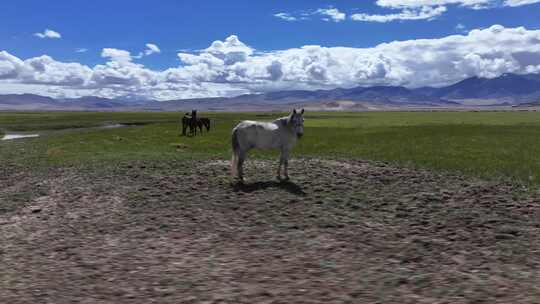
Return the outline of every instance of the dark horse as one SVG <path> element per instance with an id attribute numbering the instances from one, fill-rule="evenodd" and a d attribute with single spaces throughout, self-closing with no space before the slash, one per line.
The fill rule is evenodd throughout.
<path id="1" fill-rule="evenodd" d="M 192 135 L 196 135 L 198 126 L 197 111 L 193 109 L 190 116 L 187 112 L 182 118 L 182 135 L 187 135 L 186 132 L 189 127 L 189 134 Z M 202 128 L 200 127 L 200 128 L 202 132 Z"/>
<path id="2" fill-rule="evenodd" d="M 210 131 L 210 119 L 208 118 L 198 118 L 197 116 L 197 112 L 198 111 L 194 110 L 190 113 L 192 114 L 186 113 L 182 118 L 182 135 L 187 136 L 186 132 L 189 127 L 189 134 L 193 136 L 197 134 L 197 127 L 198 127 L 201 134 L 203 133 L 203 127 L 206 128 L 207 132 Z"/>
<path id="3" fill-rule="evenodd" d="M 210 129 L 210 119 L 208 118 L 204 118 L 202 117 L 198 119 L 199 127 L 201 130 L 201 134 L 202 132 L 202 126 L 204 126 L 209 133 Z"/>

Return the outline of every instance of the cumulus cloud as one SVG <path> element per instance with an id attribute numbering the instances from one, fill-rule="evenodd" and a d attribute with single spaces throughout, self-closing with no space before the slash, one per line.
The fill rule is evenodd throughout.
<path id="1" fill-rule="evenodd" d="M 84 84 L 90 75 L 92 70 L 86 66 L 76 63 L 65 63 L 56 61 L 49 56 L 45 55 L 28 59 L 24 61 L 4 51 L 0 52 L 0 79 L 11 80 L 15 80 L 22 83 L 29 84 L 42 84 L 68 86 L 76 86 Z"/>
<path id="2" fill-rule="evenodd" d="M 528 30 L 522 27 L 511 28 L 495 25 L 485 29 L 475 29 L 464 35 L 453 35 L 436 39 L 423 39 L 389 42 L 368 48 L 326 47 L 311 45 L 296 48 L 266 52 L 258 52 L 233 35 L 223 40 L 215 41 L 207 48 L 195 53 L 178 53 L 181 65 L 161 71 L 155 71 L 133 61 L 133 57 L 128 51 L 116 49 L 103 49 L 102 54 L 107 62 L 91 67 L 76 63 L 59 62 L 46 55 L 23 60 L 5 51 L 0 51 L 0 87 L 32 90 L 36 88 L 54 95 L 94 95 L 106 97 L 129 97 L 168 99 L 223 96 L 291 89 L 318 89 L 378 85 L 400 85 L 411 87 L 447 85 L 471 76 L 496 77 L 504 73 L 527 73 L 540 72 L 540 30 Z M 43 90 L 44 86 L 53 89 Z"/>
<path id="3" fill-rule="evenodd" d="M 101 57 L 111 59 L 112 61 L 123 62 L 127 62 L 132 61 L 132 57 L 129 51 L 113 48 L 104 48 L 101 53 Z"/>
<path id="4" fill-rule="evenodd" d="M 14 79 L 18 78 L 24 68 L 24 62 L 18 58 L 12 55 L 5 51 L 0 51 L 0 79 Z"/>
<path id="5" fill-rule="evenodd" d="M 240 60 L 232 60 L 222 52 L 214 52 L 213 48 L 206 50 L 199 54 L 178 54 L 185 66 L 171 70 L 170 79 L 186 81 L 193 78 L 200 82 L 228 83 L 254 91 L 263 91 L 276 87 L 276 81 L 283 87 L 308 88 L 347 87 L 380 84 L 415 86 L 448 84 L 471 76 L 494 77 L 506 72 L 526 72 L 539 64 L 528 63 L 517 55 L 525 51 L 534 53 L 540 51 L 540 45 L 536 45 L 533 41 L 540 41 L 540 31 L 529 31 L 523 28 L 508 29 L 501 26 L 494 26 L 487 29 L 472 31 L 466 35 L 454 35 L 439 39 L 431 39 L 400 41 L 382 44 L 372 48 L 345 48 L 341 47 L 327 48 L 319 46 L 305 46 L 300 48 L 253 55 L 252 50 L 237 57 Z M 233 41 L 245 47 L 236 36 Z M 540 53 L 534 57 L 540 58 Z"/>
<path id="6" fill-rule="evenodd" d="M 203 51 L 205 52 L 220 55 L 220 54 L 239 53 L 245 53 L 249 55 L 253 54 L 253 49 L 242 42 L 239 39 L 236 35 L 232 35 L 228 37 L 223 41 L 217 40 L 212 43 L 208 48 Z"/>
<path id="7" fill-rule="evenodd" d="M 20 76 L 25 83 L 44 84 L 70 86 L 77 86 L 84 85 L 92 71 L 89 67 L 76 63 L 67 63 L 55 61 L 54 59 L 46 55 L 32 58 L 25 61 L 25 68 L 24 73 Z"/>
<path id="8" fill-rule="evenodd" d="M 43 33 L 34 33 L 34 36 L 44 39 L 44 38 L 57 39 L 61 38 L 61 34 L 55 31 L 49 29 L 45 29 Z"/>

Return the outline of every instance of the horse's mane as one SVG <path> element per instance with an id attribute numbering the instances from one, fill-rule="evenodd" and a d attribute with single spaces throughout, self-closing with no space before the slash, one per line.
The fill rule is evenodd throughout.
<path id="1" fill-rule="evenodd" d="M 280 124 L 278 125 L 286 126 L 288 125 L 290 120 L 290 116 L 284 116 L 286 117 L 282 117 L 277 119 L 273 121 L 276 124 Z"/>

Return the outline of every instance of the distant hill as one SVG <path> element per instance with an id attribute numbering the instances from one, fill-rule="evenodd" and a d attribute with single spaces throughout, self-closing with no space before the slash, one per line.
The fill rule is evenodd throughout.
<path id="1" fill-rule="evenodd" d="M 6 95 L 0 95 L 0 110 L 22 110 L 45 111 L 111 111 L 136 110 L 141 109 L 154 102 L 134 102 L 122 100 L 110 99 L 92 96 L 70 99 L 55 99 L 33 94 L 10 94 Z"/>
<path id="2" fill-rule="evenodd" d="M 250 109 L 254 110 L 263 109 L 287 109 L 293 106 L 301 106 L 321 109 L 332 108 L 336 107 L 336 102 L 343 101 L 351 102 L 348 107 L 357 109 L 376 108 L 421 107 L 456 106 L 460 103 L 445 100 L 432 96 L 422 95 L 404 87 L 390 86 L 376 86 L 374 87 L 359 87 L 348 89 L 317 90 L 313 91 L 304 90 L 282 91 L 272 92 L 261 94 L 250 94 L 229 98 L 212 98 L 169 101 L 160 103 L 166 108 L 169 108 L 181 105 L 189 105 L 195 108 L 226 109 Z"/>
<path id="3" fill-rule="evenodd" d="M 338 101 L 342 100 L 384 104 L 403 105 L 439 105 L 448 104 L 448 102 L 437 97 L 429 96 L 417 93 L 404 87 L 392 86 L 377 86 L 373 87 L 359 87 L 348 89 L 341 89 L 341 88 L 329 90 L 303 91 L 283 91 L 254 95 L 246 95 L 233 98 L 235 100 L 243 99 L 269 103 L 276 103 L 326 101 Z"/>
<path id="4" fill-rule="evenodd" d="M 382 86 L 343 88 L 310 91 L 304 90 L 279 91 L 260 94 L 250 94 L 227 98 L 210 98 L 188 99 L 164 101 L 111 99 L 92 96 L 69 99 L 58 99 L 30 94 L 18 94 L 0 95 L 0 110 L 72 111 L 182 111 L 195 108 L 203 110 L 232 111 L 282 110 L 294 107 L 304 107 L 323 110 L 347 110 L 388 109 L 418 107 L 453 107 L 465 104 L 482 104 L 505 105 L 522 104 L 526 106 L 540 104 L 540 74 L 519 75 L 515 74 L 504 74 L 499 77 L 489 79 L 487 78 L 471 77 L 449 86 L 439 88 L 427 87 L 411 89 L 400 86 Z"/>
<path id="5" fill-rule="evenodd" d="M 36 104 L 52 104 L 56 103 L 56 100 L 52 98 L 38 95 L 30 94 L 8 94 L 6 95 L 0 95 L 0 103 L 7 105 L 17 105 L 33 103 Z"/>
<path id="6" fill-rule="evenodd" d="M 436 89 L 434 88 L 424 88 L 416 89 L 415 91 L 431 96 L 448 100 L 481 99 L 499 100 L 501 102 L 512 102 L 518 104 L 538 100 L 540 96 L 540 74 L 534 74 L 520 75 L 508 73 L 495 78 L 488 79 L 488 78 L 471 77 L 452 85 Z"/>

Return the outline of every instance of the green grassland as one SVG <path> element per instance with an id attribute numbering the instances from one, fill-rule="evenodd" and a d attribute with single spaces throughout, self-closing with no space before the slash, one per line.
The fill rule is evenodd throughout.
<path id="1" fill-rule="evenodd" d="M 456 171 L 469 175 L 492 179 L 509 179 L 527 184 L 540 184 L 540 113 L 532 112 L 386 112 L 352 113 L 312 113 L 306 112 L 305 135 L 293 152 L 293 157 L 356 158 L 392 162 L 401 165 L 447 171 Z M 179 121 L 181 113 L 0 113 L 0 131 L 29 131 L 42 133 L 40 138 L 11 141 L 0 141 L 0 162 L 43 168 L 51 166 L 97 164 L 113 164 L 120 161 L 141 160 L 172 161 L 178 159 L 206 159 L 215 158 L 228 159 L 230 155 L 230 132 L 234 125 L 243 119 L 260 120 L 271 120 L 283 114 L 275 113 L 200 113 L 213 119 L 212 131 L 201 136 L 191 137 L 179 136 Z M 125 123 L 134 125 L 126 128 L 110 129 L 95 128 L 112 123 Z M 263 158 L 274 157 L 276 153 L 254 152 L 250 157 Z"/>

